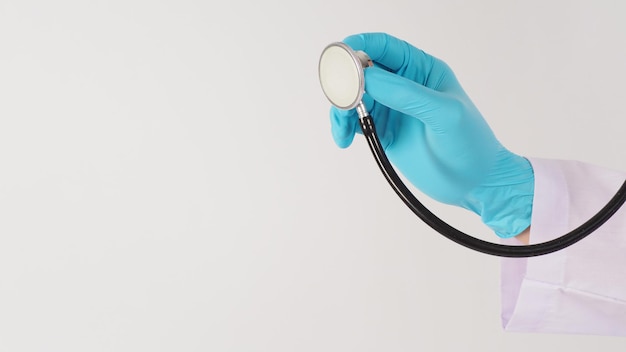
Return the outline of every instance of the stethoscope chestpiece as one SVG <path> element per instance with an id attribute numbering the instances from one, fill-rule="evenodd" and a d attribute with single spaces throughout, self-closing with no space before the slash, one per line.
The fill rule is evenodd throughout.
<path id="1" fill-rule="evenodd" d="M 318 68 L 319 78 L 322 89 L 325 95 L 332 105 L 340 109 L 349 110 L 357 107 L 361 101 L 364 93 L 364 68 L 373 66 L 373 62 L 365 52 L 352 50 L 349 46 L 341 42 L 335 42 L 327 46 L 323 51 L 320 57 Z"/>

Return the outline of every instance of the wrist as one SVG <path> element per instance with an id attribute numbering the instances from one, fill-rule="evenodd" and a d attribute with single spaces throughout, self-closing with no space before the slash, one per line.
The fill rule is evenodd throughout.
<path id="1" fill-rule="evenodd" d="M 466 207 L 481 216 L 482 222 L 488 226 L 501 238 L 508 238 L 516 236 L 523 232 L 530 226 L 534 193 L 534 174 L 530 162 L 525 158 L 514 154 L 503 148 L 496 165 L 484 182 L 479 186 L 472 190 L 466 199 Z"/>

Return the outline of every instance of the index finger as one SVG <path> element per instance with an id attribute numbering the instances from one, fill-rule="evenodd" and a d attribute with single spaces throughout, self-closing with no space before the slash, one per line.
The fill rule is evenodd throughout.
<path id="1" fill-rule="evenodd" d="M 360 50 L 366 52 L 371 59 L 395 72 L 401 69 L 408 62 L 412 55 L 412 51 L 416 51 L 422 55 L 428 55 L 402 40 L 385 33 L 364 33 L 350 36 L 344 39 L 344 42 L 350 46 L 354 50 Z"/>

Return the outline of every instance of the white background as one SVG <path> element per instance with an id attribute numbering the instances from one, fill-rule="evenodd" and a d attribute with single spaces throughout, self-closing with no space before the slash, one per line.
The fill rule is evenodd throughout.
<path id="1" fill-rule="evenodd" d="M 324 46 L 355 32 L 382 31 L 401 37 L 449 63 L 504 145 L 522 155 L 581 160 L 626 171 L 624 128 L 626 119 L 626 29 L 624 1 L 368 1 L 172 1 L 0 1 L 0 351 L 624 351 L 624 339 L 607 337 L 515 334 L 501 332 L 499 313 L 499 259 L 468 251 L 444 239 L 419 223 L 386 186 L 361 137 L 347 150 L 336 149 L 330 136 L 328 107 L 317 81 L 317 60 Z M 475 216 L 463 211 L 426 202 L 451 223 L 470 232 L 487 232 Z"/>

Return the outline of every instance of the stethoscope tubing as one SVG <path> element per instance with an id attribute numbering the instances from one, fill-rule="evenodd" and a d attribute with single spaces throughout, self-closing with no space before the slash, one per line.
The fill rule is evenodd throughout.
<path id="1" fill-rule="evenodd" d="M 578 242 L 596 230 L 615 214 L 626 201 L 626 180 L 612 198 L 599 212 L 577 228 L 566 234 L 553 240 L 537 244 L 516 246 L 500 244 L 484 241 L 464 233 L 451 226 L 431 212 L 412 194 L 395 171 L 387 157 L 378 137 L 373 119 L 369 114 L 359 119 L 362 131 L 368 143 L 370 149 L 381 171 L 394 191 L 411 210 L 415 214 L 430 227 L 445 237 L 461 245 L 479 252 L 500 257 L 531 257 L 544 255 L 558 251 Z"/>

